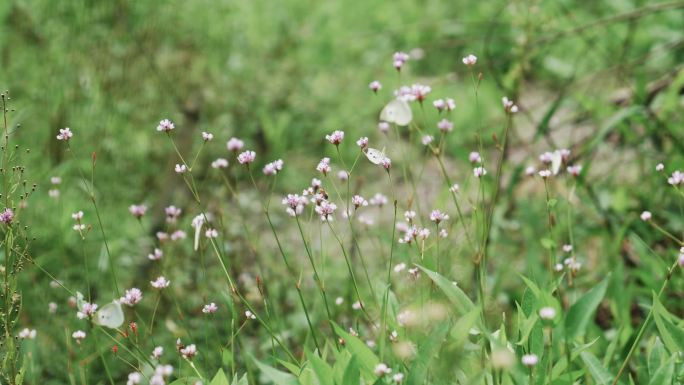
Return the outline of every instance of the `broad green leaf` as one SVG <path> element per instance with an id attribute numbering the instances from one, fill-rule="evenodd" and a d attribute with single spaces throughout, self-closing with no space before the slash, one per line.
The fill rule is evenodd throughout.
<path id="1" fill-rule="evenodd" d="M 564 354 L 554 366 L 552 370 L 552 379 L 557 378 L 562 376 L 567 378 L 568 372 L 566 371 L 567 367 L 567 358 Z M 570 360 L 574 361 L 582 352 L 590 347 L 600 339 L 600 337 L 598 337 L 590 342 L 576 347 L 572 350 Z M 579 371 L 576 378 L 583 375 L 583 371 Z"/>
<path id="2" fill-rule="evenodd" d="M 417 353 L 410 367 L 409 375 L 407 381 L 407 385 L 416 385 L 423 384 L 427 377 L 428 369 L 431 360 L 437 355 L 449 329 L 449 321 L 444 321 L 439 324 L 426 340 L 424 340 L 419 344 Z"/>
<path id="3" fill-rule="evenodd" d="M 307 352 L 308 360 L 315 374 L 319 381 L 319 385 L 334 385 L 334 377 L 332 368 L 322 359 L 316 354 Z"/>
<path id="4" fill-rule="evenodd" d="M 552 239 L 546 238 L 542 238 L 540 241 L 543 248 L 547 249 L 548 250 L 552 250 L 556 248 L 556 243 Z"/>
<path id="5" fill-rule="evenodd" d="M 519 277 L 523 280 L 526 285 L 532 292 L 536 298 L 540 298 L 541 296 L 541 290 L 538 285 L 523 275 L 519 274 Z"/>
<path id="6" fill-rule="evenodd" d="M 378 358 L 363 341 L 351 335 L 335 324 L 334 326 L 336 334 L 344 339 L 345 345 L 354 358 L 356 358 L 365 376 L 369 377 L 374 375 L 375 366 L 380 362 Z"/>
<path id="7" fill-rule="evenodd" d="M 468 296 L 460 289 L 454 281 L 449 280 L 443 276 L 437 273 L 419 265 L 415 265 L 428 275 L 428 276 L 443 292 L 446 295 L 450 302 L 456 306 L 457 310 L 460 314 L 465 314 L 471 311 L 475 306 Z"/>
<path id="8" fill-rule="evenodd" d="M 672 355 L 663 365 L 658 368 L 649 381 L 649 385 L 662 385 L 671 384 L 674 377 L 676 355 Z"/>
<path id="9" fill-rule="evenodd" d="M 684 352 L 684 330 L 670 321 L 674 317 L 668 313 L 660 302 L 654 292 L 653 297 L 653 313 L 657 328 L 665 346 L 673 353 L 680 352 Z"/>
<path id="10" fill-rule="evenodd" d="M 231 383 L 231 385 L 249 385 L 248 383 L 247 376 L 248 375 L 244 374 L 238 380 L 237 374 L 235 374 Z"/>
<path id="11" fill-rule="evenodd" d="M 534 327 L 536 326 L 539 319 L 539 316 L 535 313 L 531 317 L 524 319 L 523 325 L 519 325 L 520 339 L 516 344 L 523 346 L 527 344 L 530 335 Z"/>
<path id="12" fill-rule="evenodd" d="M 605 294 L 608 285 L 609 277 L 606 277 L 603 281 L 593 288 L 583 296 L 574 304 L 570 308 L 566 316 L 565 323 L 566 337 L 569 339 L 573 339 L 584 334 L 594 312 L 602 300 Z"/>
<path id="13" fill-rule="evenodd" d="M 459 319 L 451 329 L 450 335 L 453 339 L 456 346 L 461 347 L 468 337 L 470 331 L 473 326 L 479 318 L 479 309 L 474 308 Z"/>
<path id="14" fill-rule="evenodd" d="M 333 368 L 334 378 L 335 384 L 341 384 L 343 380 L 344 373 L 350 360 L 351 360 L 352 356 L 348 349 L 344 349 L 340 351 L 332 350 L 335 354 L 335 362 Z"/>
<path id="15" fill-rule="evenodd" d="M 654 374 L 663 364 L 666 354 L 664 346 L 660 338 L 656 336 L 652 347 L 648 356 L 648 370 L 650 375 L 653 376 Z"/>
<path id="16" fill-rule="evenodd" d="M 298 366 L 290 362 L 279 359 L 278 358 L 277 362 L 284 367 L 291 373 L 295 376 L 297 377 L 301 374 L 302 370 L 303 369 Z"/>
<path id="17" fill-rule="evenodd" d="M 301 371 L 301 372 L 297 378 L 301 385 L 320 385 L 320 382 L 319 382 L 317 377 L 314 372 L 310 367 L 304 367 Z"/>
<path id="18" fill-rule="evenodd" d="M 587 368 L 597 384 L 600 385 L 610 385 L 613 379 L 613 375 L 605 369 L 598 359 L 594 355 L 587 351 L 583 351 L 580 355 Z"/>
<path id="19" fill-rule="evenodd" d="M 277 385 L 299 385 L 297 378 L 293 375 L 289 373 L 281 371 L 259 361 L 254 357 L 253 360 L 257 366 L 260 372 L 274 384 Z"/>
<path id="20" fill-rule="evenodd" d="M 346 366 L 343 377 L 342 385 L 360 385 L 360 373 L 356 358 L 353 355 Z"/>
<path id="21" fill-rule="evenodd" d="M 172 382 L 167 385 L 184 385 L 193 384 L 199 381 L 201 381 L 201 379 L 197 377 L 181 377 L 183 378 L 179 378 Z"/>
<path id="22" fill-rule="evenodd" d="M 230 385 L 230 383 L 223 370 L 224 369 L 219 369 L 213 378 L 210 383 L 210 385 Z"/>

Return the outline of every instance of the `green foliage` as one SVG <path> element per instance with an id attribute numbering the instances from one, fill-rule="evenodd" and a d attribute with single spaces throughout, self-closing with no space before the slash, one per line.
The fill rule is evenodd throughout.
<path id="1" fill-rule="evenodd" d="M 682 88 L 684 84 L 684 5 L 679 1 L 424 1 L 236 1 L 232 0 L 102 1 L 7 0 L 0 2 L 0 89 L 11 91 L 0 152 L 0 210 L 15 209 L 16 222 L 0 224 L 0 374 L 3 384 L 124 384 L 132 371 L 140 372 L 143 385 L 166 363 L 175 367 L 163 380 L 170 384 L 240 385 L 270 383 L 279 385 L 604 384 L 681 384 L 684 377 L 683 280 L 677 261 L 684 236 L 683 187 L 672 187 L 666 179 L 684 167 Z M 409 103 L 414 119 L 409 125 L 378 132 L 378 115 L 400 86 L 420 83 L 432 87 L 424 101 Z M 280 200 L 309 186 L 313 177 L 323 180 L 321 193 L 338 206 L 333 223 L 324 223 L 310 201 L 296 221 L 287 215 Z M 75 316 L 86 301 L 100 304 L 96 316 L 106 313 L 131 287 L 143 290 L 141 303 L 123 308 L 105 330 Z M 368 136 L 372 148 L 385 149 L 392 162 L 389 171 L 368 162 L 354 141 Z M 558 172 L 542 181 L 537 171 L 553 166 L 539 162 L 540 153 L 570 149 Z M 241 166 L 225 141 L 238 136 L 258 157 L 249 167 Z M 380 192 L 388 202 L 346 209 L 355 193 L 369 199 Z M 286 163 L 277 176 L 262 176 L 262 167 L 277 158 Z M 155 131 L 157 122 L 169 117 L 177 126 L 169 136 Z M 323 138 L 334 130 L 345 130 L 344 143 L 334 147 Z M 139 220 L 128 213 L 129 205 L 144 203 L 150 210 Z M 411 59 L 397 72 L 391 54 L 408 51 Z M 85 230 L 75 232 L 70 214 L 83 209 Z M 314 170 L 321 157 L 330 157 L 332 172 L 326 176 Z M 453 97 L 455 111 L 437 111 L 432 102 Z M 54 138 L 62 127 L 71 127 L 75 135 L 67 144 Z M 517 103 L 517 115 L 502 112 L 503 95 Z M 170 278 L 171 286 L 159 291 L 149 286 L 159 276 Z M 167 220 L 164 209 L 173 204 L 184 211 L 178 219 Z M 428 217 L 433 208 L 448 213 L 449 219 L 437 224 Z M 460 62 L 470 52 L 479 56 L 472 68 Z M 217 157 L 231 162 L 225 170 L 210 167 Z M 436 127 L 445 118 L 455 126 L 446 134 Z M 192 343 L 198 352 L 184 358 L 179 351 Z M 520 360 L 532 353 L 539 361 L 528 368 Z M 172 170 L 187 160 L 189 171 L 181 176 Z M 374 94 L 367 85 L 377 78 L 384 86 Z M 405 238 L 404 223 L 423 234 Z M 553 308 L 556 316 L 543 320 L 540 309 Z M 488 175 L 475 179 L 473 167 L 485 167 Z M 482 162 L 468 162 L 470 151 L 479 151 Z M 584 167 L 576 178 L 568 174 L 572 164 Z M 200 231 L 192 227 L 193 218 L 207 219 Z M 162 357 L 149 357 L 156 345 L 165 348 Z M 650 222 L 638 219 L 644 209 L 654 213 Z M 217 303 L 217 313 L 203 312 L 204 304 Z M 156 247 L 164 252 L 161 261 L 150 261 Z M 79 329 L 88 335 L 81 342 L 71 335 Z M 202 142 L 201 132 L 212 132 L 214 141 Z M 215 239 L 205 236 L 209 227 L 219 232 Z M 157 234 L 175 234 L 175 240 L 161 240 Z M 416 211 L 415 219 L 404 218 L 404 211 Z"/>
<path id="2" fill-rule="evenodd" d="M 609 276 L 600 283 L 584 295 L 574 304 L 570 308 L 565 319 L 565 330 L 568 338 L 573 339 L 584 334 L 592 316 L 592 315 L 604 297 L 609 281 Z"/>

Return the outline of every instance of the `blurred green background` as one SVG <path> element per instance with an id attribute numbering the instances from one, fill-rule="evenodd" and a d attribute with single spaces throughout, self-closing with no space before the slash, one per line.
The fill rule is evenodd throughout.
<path id="1" fill-rule="evenodd" d="M 471 78 L 460 58 L 472 52 L 479 57 L 481 113 L 488 147 L 501 124 L 500 97 L 506 95 L 519 101 L 521 109 L 511 151 L 518 166 L 534 162 L 539 152 L 571 145 L 575 154 L 597 160 L 587 192 L 612 231 L 620 232 L 619 216 L 650 205 L 655 196 L 646 189 L 635 189 L 656 162 L 667 160 L 672 167 L 684 164 L 684 134 L 680 93 L 684 78 L 684 3 L 617 0 L 591 2 L 579 0 L 537 1 L 329 1 L 295 0 L 274 1 L 196 0 L 143 1 L 121 0 L 5 0 L 0 3 L 0 87 L 11 91 L 17 141 L 32 151 L 24 158 L 29 174 L 38 185 L 38 195 L 47 196 L 50 176 L 62 176 L 61 200 L 35 199 L 31 202 L 35 257 L 65 282 L 76 283 L 83 279 L 79 264 L 80 242 L 70 231 L 70 213 L 89 206 L 79 183 L 77 167 L 89 171 L 92 152 L 97 154 L 95 184 L 112 250 L 126 271 L 123 281 L 134 282 L 136 261 L 150 245 L 140 239 L 140 229 L 126 209 L 132 203 L 146 202 L 151 208 L 150 235 L 161 224 L 163 206 L 188 202 L 184 184 L 171 172 L 176 160 L 169 143 L 154 130 L 161 118 L 174 120 L 181 152 L 196 152 L 201 131 L 213 132 L 215 139 L 201 156 L 204 164 L 219 156 L 230 157 L 224 146 L 230 136 L 240 137 L 260 155 L 259 164 L 281 157 L 287 164 L 279 191 L 297 191 L 309 181 L 317 161 L 332 150 L 324 144 L 323 135 L 337 129 L 345 130 L 350 140 L 363 135 L 378 139 L 377 114 L 399 85 L 421 82 L 433 87 L 432 97 L 454 97 L 457 102 L 454 134 L 449 137 L 449 154 L 463 160 L 473 148 L 477 114 L 473 105 Z M 25 292 L 25 322 L 31 323 L 45 315 L 47 279 L 34 269 L 23 278 L 40 289 Z M 414 56 L 400 80 L 391 65 L 391 54 L 402 49 Z M 54 137 L 63 126 L 74 130 L 75 160 Z M 95 236 L 89 238 L 89 252 L 100 256 L 99 263 L 105 269 L 102 244 Z M 377 97 L 368 90 L 368 82 L 377 79 L 385 85 Z M 59 372 L 65 363 L 43 363 L 49 371 Z M 522 194 L 518 209 L 524 212 L 528 205 Z M 668 211 L 668 200 L 653 202 Z M 519 220 L 536 223 L 534 214 Z M 627 160 L 635 166 L 619 168 Z M 578 231 L 589 235 L 595 228 Z"/>

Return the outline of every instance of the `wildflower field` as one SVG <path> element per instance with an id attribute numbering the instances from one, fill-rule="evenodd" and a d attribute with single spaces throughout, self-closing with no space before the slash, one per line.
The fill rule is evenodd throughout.
<path id="1" fill-rule="evenodd" d="M 476 385 L 663 385 L 684 383 L 684 0 L 375 1 L 93 0 L 5 0 L 0 3 L 0 235 L 0 384 L 255 385 Z"/>

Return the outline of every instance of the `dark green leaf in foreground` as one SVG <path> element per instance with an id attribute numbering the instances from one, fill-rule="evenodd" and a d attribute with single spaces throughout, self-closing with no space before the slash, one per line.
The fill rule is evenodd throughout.
<path id="1" fill-rule="evenodd" d="M 594 312 L 602 300 L 605 294 L 607 288 L 609 277 L 606 277 L 603 281 L 593 288 L 578 300 L 569 310 L 566 317 L 565 324 L 566 335 L 569 340 L 584 334 Z"/>

